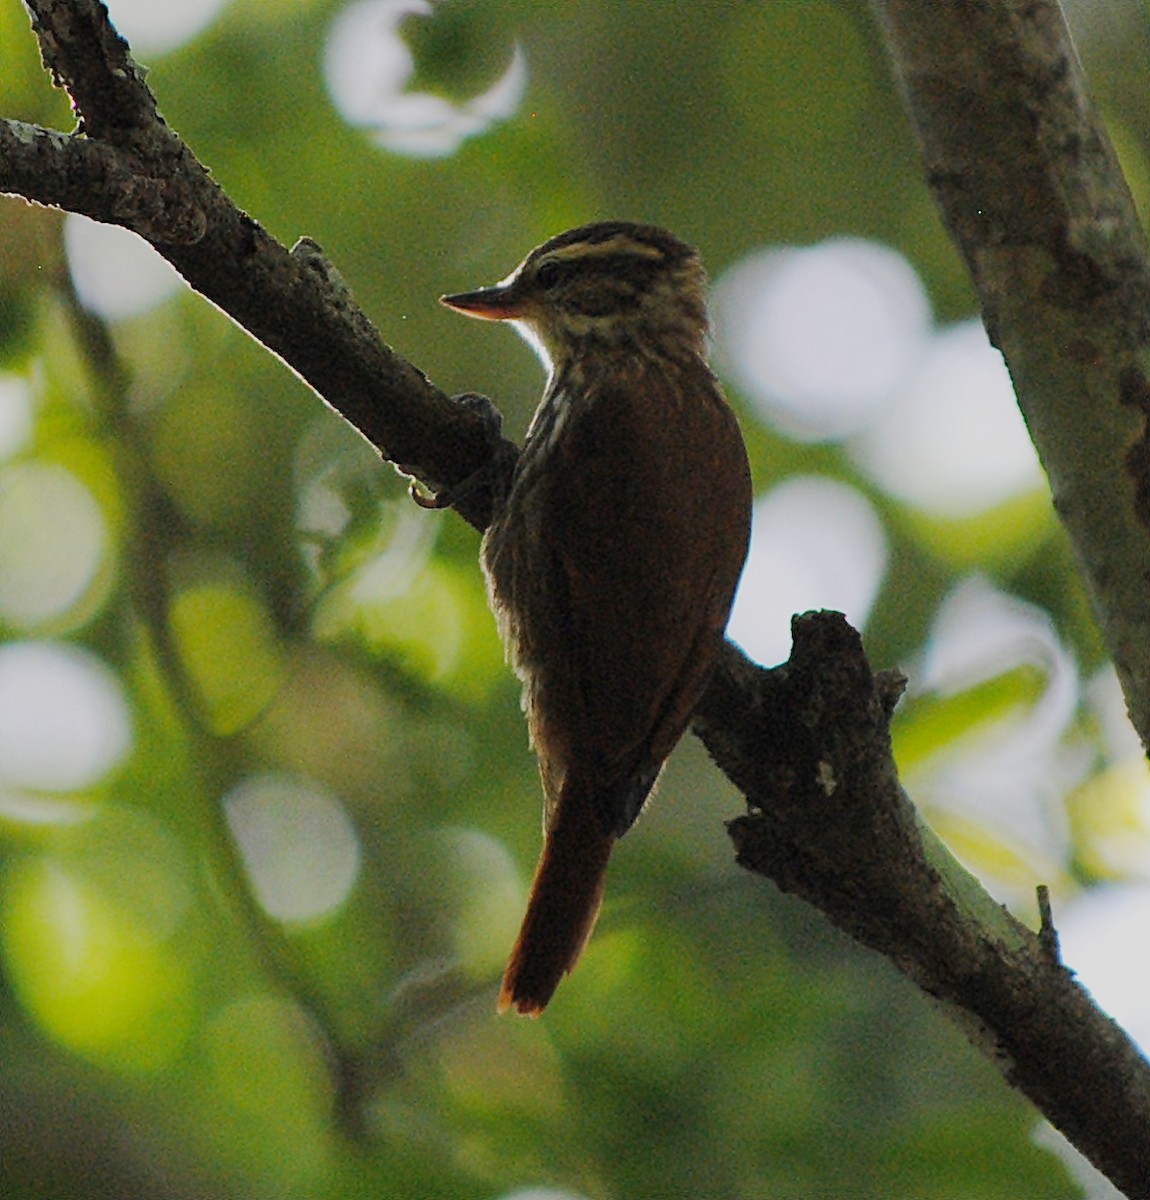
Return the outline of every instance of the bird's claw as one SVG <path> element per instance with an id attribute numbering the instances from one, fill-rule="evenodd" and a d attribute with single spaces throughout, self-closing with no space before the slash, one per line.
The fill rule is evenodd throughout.
<path id="1" fill-rule="evenodd" d="M 434 494 L 424 491 L 416 478 L 412 477 L 409 481 L 408 493 L 410 497 L 419 507 L 429 510 L 437 510 L 451 507 L 451 489 L 446 489 Z"/>
<path id="2" fill-rule="evenodd" d="M 458 502 L 490 482 L 493 463 L 498 459 L 502 443 L 503 415 L 490 398 L 478 393 L 467 392 L 452 397 L 453 401 L 481 419 L 483 426 L 483 434 L 491 453 L 484 465 L 455 485 L 446 487 L 435 493 L 426 492 L 415 477 L 410 478 L 408 491 L 411 498 L 421 508 L 432 510 L 441 510 L 454 507 Z"/>

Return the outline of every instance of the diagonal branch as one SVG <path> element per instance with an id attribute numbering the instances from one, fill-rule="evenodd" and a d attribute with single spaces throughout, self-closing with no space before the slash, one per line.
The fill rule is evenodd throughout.
<path id="1" fill-rule="evenodd" d="M 1070 537 L 1137 731 L 1150 749 L 1150 441 L 1146 429 L 1150 407 L 1150 271 L 1146 241 L 1112 146 L 1095 110 L 1057 0 L 965 0 L 925 5 L 915 0 L 873 0 L 922 151 L 927 180 L 977 289 L 990 338 L 1006 359 L 1029 430 L 1049 478 L 1056 509 Z"/>
<path id="2" fill-rule="evenodd" d="M 418 370 L 388 347 L 315 243 L 304 241 L 291 253 L 234 203 L 158 113 L 156 103 L 99 0 L 27 0 L 45 61 L 58 82 L 67 88 L 80 115 L 82 135 L 53 134 L 9 121 L 0 137 L 0 190 L 71 208 L 78 194 L 87 192 L 87 201 L 74 208 L 139 232 L 180 272 L 187 282 L 287 364 L 384 456 L 435 490 L 459 484 L 495 461 L 499 470 L 508 471 L 516 453 L 512 443 L 493 438 L 490 424 L 475 406 L 453 403 Z M 482 529 L 490 516 L 491 492 L 475 486 L 454 507 L 471 523 Z M 22 188 L 36 162 L 50 180 L 72 170 L 69 182 Z M 157 219 L 156 206 L 186 216 L 169 227 Z M 131 161 L 137 163 L 134 175 L 120 169 Z M 141 194 L 156 198 L 152 205 L 142 203 Z M 99 150 L 79 149 L 92 142 Z"/>
<path id="3" fill-rule="evenodd" d="M 793 655 L 784 666 L 766 672 L 727 647 L 725 670 L 709 691 L 694 726 L 718 764 L 748 797 L 750 812 L 728 826 L 740 863 L 816 906 L 851 937 L 883 954 L 936 1000 L 1020 1091 L 1133 1200 L 1150 1198 L 1150 1066 L 1123 1031 L 1100 1009 L 1041 939 L 993 901 L 925 826 L 901 788 L 891 753 L 888 722 L 903 681 L 892 674 L 873 676 L 858 636 L 837 613 L 813 613 L 795 619 Z"/>

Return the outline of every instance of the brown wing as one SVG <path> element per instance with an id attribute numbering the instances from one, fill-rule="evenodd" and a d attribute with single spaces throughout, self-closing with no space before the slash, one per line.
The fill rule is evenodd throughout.
<path id="1" fill-rule="evenodd" d="M 610 812 L 601 813 L 618 836 L 632 823 L 661 765 L 679 739 L 709 677 L 747 549 L 752 488 L 740 430 L 709 372 L 699 365 L 678 378 L 652 367 L 618 387 L 593 393 L 589 405 L 569 420 L 548 494 L 546 519 L 566 592 L 567 654 L 539 684 L 539 719 L 546 724 L 552 712 L 570 734 L 569 769 L 583 771 Z"/>

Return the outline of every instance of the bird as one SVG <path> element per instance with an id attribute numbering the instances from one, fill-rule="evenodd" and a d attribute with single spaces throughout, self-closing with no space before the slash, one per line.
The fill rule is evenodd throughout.
<path id="1" fill-rule="evenodd" d="M 712 675 L 748 547 L 753 493 L 747 454 L 738 423 L 707 361 L 706 277 L 697 250 L 658 226 L 604 220 L 562 232 L 533 249 L 506 278 L 492 286 L 441 297 L 442 304 L 474 318 L 510 322 L 538 353 L 549 375 L 505 496 L 498 501 L 480 549 L 489 598 L 512 667 L 523 683 L 522 701 L 544 791 L 544 839 L 521 928 L 502 979 L 497 1008 L 537 1017 L 579 959 L 598 917 L 611 850 L 638 818 L 670 753 L 679 741 Z"/>

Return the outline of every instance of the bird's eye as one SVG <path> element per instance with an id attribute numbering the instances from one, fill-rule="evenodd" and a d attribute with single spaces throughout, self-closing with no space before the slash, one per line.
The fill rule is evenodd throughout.
<path id="1" fill-rule="evenodd" d="M 537 284 L 547 291 L 557 285 L 561 280 L 565 272 L 562 264 L 554 259 L 542 264 L 536 274 Z"/>

